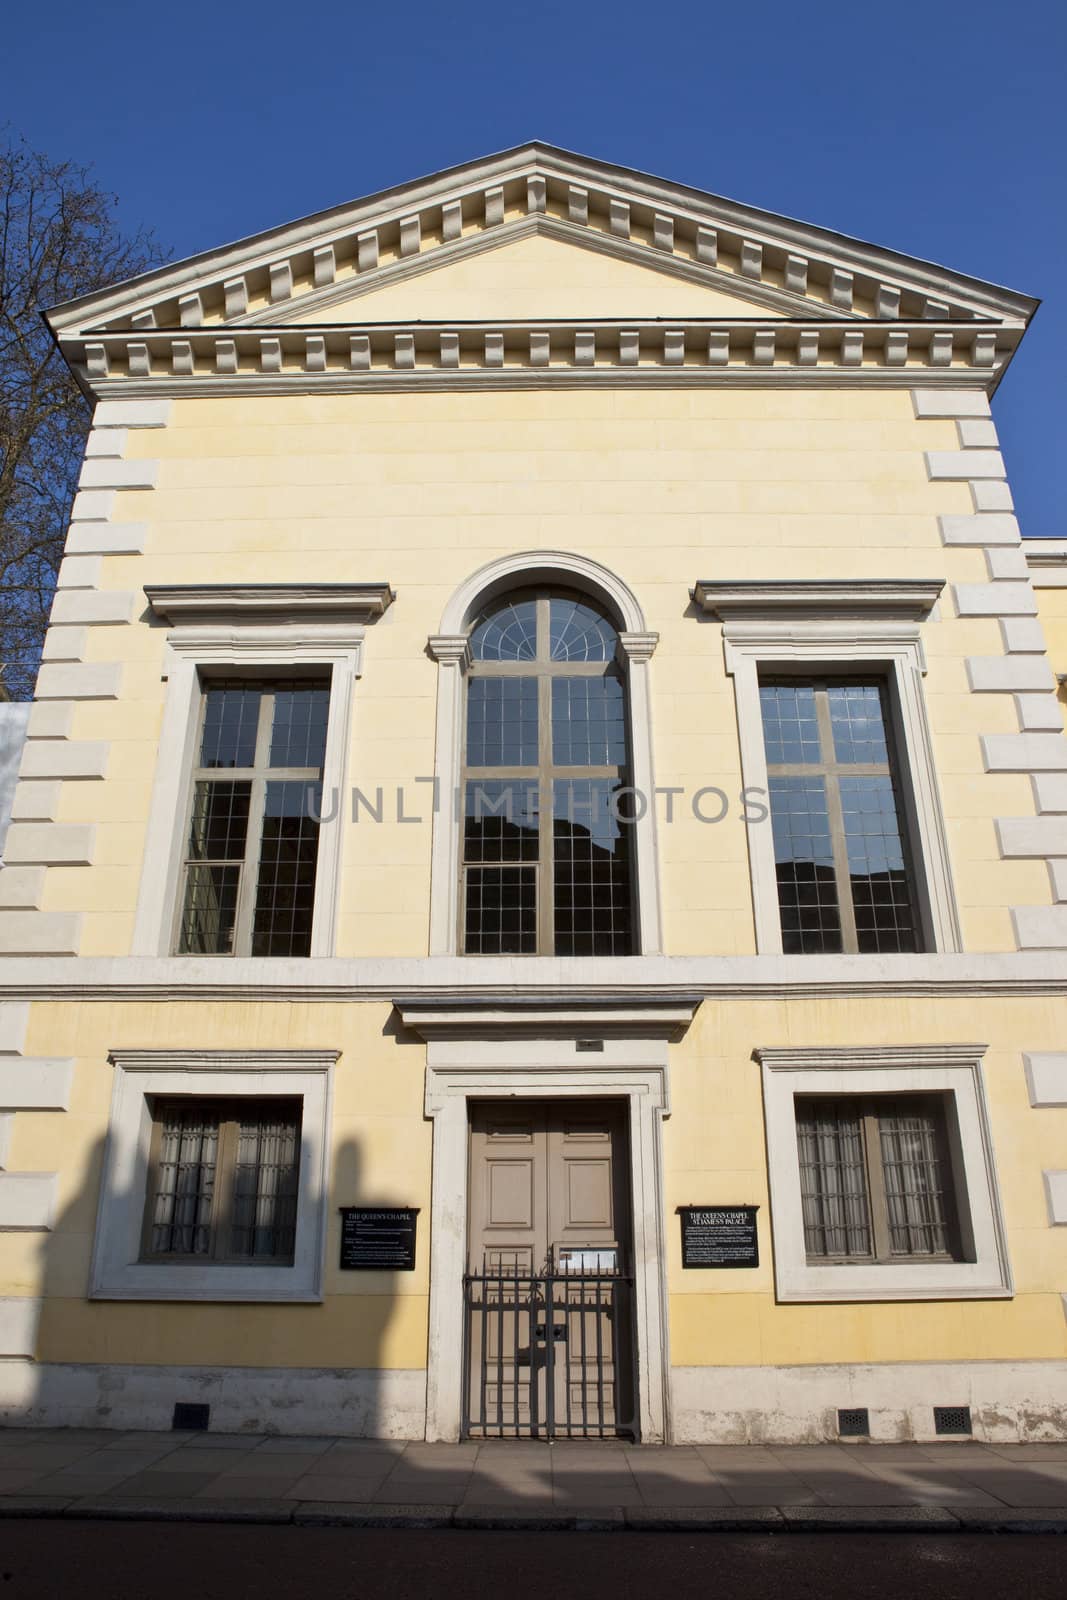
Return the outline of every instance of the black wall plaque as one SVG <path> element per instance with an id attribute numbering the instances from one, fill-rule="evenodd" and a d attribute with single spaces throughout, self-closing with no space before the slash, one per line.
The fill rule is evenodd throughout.
<path id="1" fill-rule="evenodd" d="M 342 1222 L 339 1266 L 343 1270 L 411 1271 L 415 1265 L 417 1208 L 341 1207 Z"/>
<path id="2" fill-rule="evenodd" d="M 688 1268 L 740 1268 L 755 1267 L 759 1265 L 756 1215 L 758 1206 L 742 1205 L 738 1206 L 687 1206 L 678 1208 L 681 1219 L 683 1267 Z"/>

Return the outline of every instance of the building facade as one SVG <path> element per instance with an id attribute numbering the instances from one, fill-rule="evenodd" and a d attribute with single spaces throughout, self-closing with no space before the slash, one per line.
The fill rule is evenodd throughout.
<path id="1" fill-rule="evenodd" d="M 1021 540 L 988 406 L 1036 302 L 900 254 L 545 146 L 529 145 L 168 267 L 50 313 L 59 344 L 95 408 L 0 872 L 0 1417 L 9 1422 L 168 1427 L 178 1406 L 208 1406 L 210 1428 L 420 1437 L 626 1433 L 646 1441 L 1063 1437 L 1067 1429 L 1067 744 L 1057 670 L 1067 670 L 1065 547 Z"/>

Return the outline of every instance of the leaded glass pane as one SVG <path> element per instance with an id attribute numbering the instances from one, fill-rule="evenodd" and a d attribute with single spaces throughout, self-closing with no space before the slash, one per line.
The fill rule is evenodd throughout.
<path id="1" fill-rule="evenodd" d="M 513 861 L 536 861 L 538 857 L 539 790 L 537 784 L 516 779 L 509 781 L 470 780 L 467 785 L 465 797 L 464 860 L 473 863 L 499 863 Z"/>
<path id="2" fill-rule="evenodd" d="M 329 706 L 329 685 L 310 682 L 276 689 L 274 693 L 274 709 L 268 766 L 319 770 L 324 760 Z"/>
<path id="3" fill-rule="evenodd" d="M 608 662 L 614 658 L 618 635 L 609 622 L 590 605 L 578 599 L 564 598 L 552 598 L 549 607 L 550 659 L 556 661 Z"/>
<path id="4" fill-rule="evenodd" d="M 188 853 L 192 860 L 225 861 L 242 859 L 245 851 L 251 792 L 251 785 L 248 781 L 224 782 L 201 780 L 195 784 Z"/>
<path id="5" fill-rule="evenodd" d="M 784 953 L 837 952 L 842 949 L 841 928 L 826 792 L 825 778 L 815 777 L 770 777 L 769 790 Z"/>
<path id="6" fill-rule="evenodd" d="M 903 845 L 892 781 L 888 776 L 842 777 L 839 781 L 858 946 L 860 952 L 910 952 L 917 948 L 910 884 L 904 858 Z"/>
<path id="7" fill-rule="evenodd" d="M 536 766 L 538 759 L 538 683 L 536 677 L 507 677 L 479 676 L 471 679 L 468 690 L 467 763 L 471 768 L 500 766 Z"/>
<path id="8" fill-rule="evenodd" d="M 623 766 L 626 760 L 626 716 L 623 684 L 616 676 L 555 677 L 551 680 L 553 760 L 557 766 Z"/>
<path id="9" fill-rule="evenodd" d="M 205 689 L 202 739 L 199 765 L 204 768 L 249 768 L 254 762 L 262 690 L 260 686 L 235 682 L 210 685 Z"/>
<path id="10" fill-rule="evenodd" d="M 488 661 L 533 661 L 536 656 L 536 601 L 531 599 L 494 604 L 484 612 L 471 633 L 470 646 L 473 659 Z"/>
<path id="11" fill-rule="evenodd" d="M 533 866 L 516 867 L 470 867 L 466 868 L 465 947 L 470 954 L 534 954 L 537 946 L 537 869 Z"/>
<path id="12" fill-rule="evenodd" d="M 875 684 L 861 685 L 830 685 L 827 690 L 836 762 L 844 764 L 888 765 L 889 758 L 880 685 Z"/>
<path id="13" fill-rule="evenodd" d="M 618 796 L 619 784 L 614 780 L 562 779 L 553 784 L 553 822 L 555 925 L 555 953 L 562 956 L 627 955 L 632 951 L 630 868 L 631 821 Z"/>
<path id="14" fill-rule="evenodd" d="M 162 1122 L 156 1192 L 151 1215 L 150 1249 L 153 1254 L 206 1255 L 211 1251 L 211 1226 L 219 1140 L 219 1115 L 201 1106 L 167 1109 Z"/>
<path id="15" fill-rule="evenodd" d="M 310 954 L 321 802 L 321 785 L 295 780 L 267 782 L 261 847 L 259 861 L 252 938 L 252 954 L 258 956 L 289 956 Z"/>
<path id="16" fill-rule="evenodd" d="M 808 763 L 818 764 L 820 760 L 820 745 L 814 688 L 808 684 L 764 684 L 760 686 L 760 698 L 767 765 Z"/>
<path id="17" fill-rule="evenodd" d="M 229 954 L 233 947 L 241 867 L 234 865 L 190 864 L 186 870 L 186 881 L 179 942 L 179 954 Z"/>
<path id="18" fill-rule="evenodd" d="M 872 1254 L 871 1229 L 862 1123 L 859 1115 L 832 1102 L 815 1101 L 797 1103 L 796 1109 L 803 1217 L 806 1250 L 809 1257 L 868 1257 Z"/>
<path id="19" fill-rule="evenodd" d="M 234 1179 L 230 1254 L 239 1257 L 276 1259 L 293 1258 L 298 1188 L 300 1115 L 282 1106 L 266 1106 L 243 1114 L 238 1134 Z"/>
<path id="20" fill-rule="evenodd" d="M 946 1180 L 939 1139 L 940 1119 L 932 1106 L 928 1111 L 917 1106 L 906 1111 L 879 1116 L 879 1129 L 892 1252 L 901 1255 L 946 1254 L 949 1249 Z"/>

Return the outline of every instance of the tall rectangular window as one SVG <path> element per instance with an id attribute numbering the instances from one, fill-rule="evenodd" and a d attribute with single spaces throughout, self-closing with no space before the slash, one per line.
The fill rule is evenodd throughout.
<path id="1" fill-rule="evenodd" d="M 290 680 L 208 679 L 203 686 L 198 749 L 193 775 L 178 943 L 178 953 L 289 956 L 310 954 L 329 697 L 329 679 L 302 678 Z"/>
<path id="2" fill-rule="evenodd" d="M 761 679 L 760 692 L 783 948 L 784 953 L 835 952 L 909 952 L 919 949 L 919 925 L 899 793 L 899 775 L 892 745 L 885 684 L 877 679 Z"/>

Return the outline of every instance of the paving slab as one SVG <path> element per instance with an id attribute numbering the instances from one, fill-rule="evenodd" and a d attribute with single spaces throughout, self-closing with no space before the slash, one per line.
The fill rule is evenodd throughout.
<path id="1" fill-rule="evenodd" d="M 174 1496 L 182 1498 L 198 1494 L 201 1490 L 219 1479 L 219 1475 L 214 1472 L 190 1472 L 174 1473 L 161 1471 L 139 1473 L 121 1480 L 110 1487 L 133 1496 L 149 1496 L 153 1497 Z M 107 1486 L 99 1485 L 102 1493 Z M 236 1492 L 231 1490 L 231 1496 Z"/>
<path id="2" fill-rule="evenodd" d="M 0 1518 L 26 1518 L 60 1516 L 72 1502 L 69 1496 L 55 1495 L 27 1494 L 23 1496 L 0 1495 Z"/>
<path id="3" fill-rule="evenodd" d="M 193 1435 L 185 1441 L 184 1448 L 195 1450 L 249 1450 L 262 1444 L 268 1436 L 260 1434 L 214 1434 L 205 1432 Z"/>
<path id="4" fill-rule="evenodd" d="M 276 1498 L 280 1501 L 286 1498 L 296 1479 L 294 1474 L 266 1475 L 251 1477 L 235 1473 L 214 1476 L 193 1492 L 197 1500 L 208 1499 L 244 1500 Z"/>
<path id="5" fill-rule="evenodd" d="M 0 1495 L 8 1494 L 17 1492 L 28 1486 L 38 1485 L 44 1475 L 32 1470 L 9 1470 L 0 1468 Z"/>
<path id="6" fill-rule="evenodd" d="M 324 1472 L 320 1474 L 310 1473 L 295 1480 L 291 1488 L 284 1492 L 284 1498 L 321 1502 L 374 1503 L 374 1490 L 380 1487 L 378 1479 L 354 1478 Z"/>
<path id="7" fill-rule="evenodd" d="M 266 1437 L 257 1447 L 257 1454 L 275 1453 L 292 1454 L 307 1454 L 324 1452 L 336 1443 L 334 1436 L 301 1437 L 293 1435 L 275 1435 Z"/>

